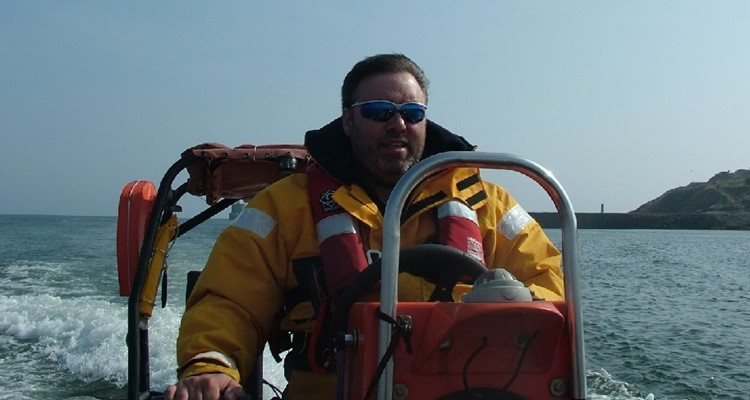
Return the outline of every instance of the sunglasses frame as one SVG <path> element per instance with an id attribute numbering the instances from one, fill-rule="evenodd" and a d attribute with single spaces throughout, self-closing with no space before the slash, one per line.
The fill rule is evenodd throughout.
<path id="1" fill-rule="evenodd" d="M 406 123 L 412 124 L 416 124 L 426 119 L 426 115 L 427 105 L 417 102 L 406 102 L 398 104 L 387 100 L 369 100 L 367 101 L 359 102 L 352 104 L 349 108 L 360 106 L 360 114 L 364 118 L 377 122 L 387 122 L 398 112 L 402 117 Z M 393 107 L 392 109 L 385 110 L 379 114 L 369 116 L 365 115 L 364 108 L 361 106 L 366 106 L 370 104 L 377 104 L 375 103 L 383 104 L 387 104 Z M 417 106 L 417 109 L 422 112 L 422 116 L 420 119 L 416 120 L 407 116 L 406 112 L 417 110 L 413 108 L 404 109 L 404 106 Z M 387 113 L 387 118 L 382 118 L 383 113 Z"/>

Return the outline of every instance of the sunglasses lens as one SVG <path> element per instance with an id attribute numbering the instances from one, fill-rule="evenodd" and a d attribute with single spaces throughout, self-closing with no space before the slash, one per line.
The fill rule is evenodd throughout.
<path id="1" fill-rule="evenodd" d="M 420 122 L 425 118 L 426 110 L 424 106 L 420 104 L 414 103 L 407 103 L 401 106 L 400 112 L 404 119 L 407 123 L 414 124 Z"/>
<path id="2" fill-rule="evenodd" d="M 365 118 L 379 122 L 383 122 L 389 120 L 393 115 L 396 111 L 396 105 L 386 102 L 372 102 L 360 105 L 361 115 Z"/>

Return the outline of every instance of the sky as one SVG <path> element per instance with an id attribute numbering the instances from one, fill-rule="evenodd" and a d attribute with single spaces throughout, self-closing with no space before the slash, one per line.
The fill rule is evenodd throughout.
<path id="1" fill-rule="evenodd" d="M 406 53 L 424 69 L 431 82 L 428 117 L 486 151 L 518 154 L 551 169 L 579 212 L 627 212 L 675 187 L 708 180 L 716 173 L 750 167 L 750 1 L 471 1 L 382 1 L 376 2 L 250 1 L 47 1 L 5 0 L 0 3 L 0 135 L 4 149 L 0 162 L 0 214 L 30 214 L 116 216 L 120 192 L 127 182 L 144 178 L 157 183 L 183 150 L 206 141 L 229 145 L 301 143 L 305 131 L 323 126 L 340 114 L 340 82 L 354 63 L 375 53 Z M 513 172 L 487 171 L 484 176 L 508 188 L 528 211 L 552 211 L 554 206 L 537 184 Z M 199 208 L 200 198 L 187 203 L 186 212 Z"/>

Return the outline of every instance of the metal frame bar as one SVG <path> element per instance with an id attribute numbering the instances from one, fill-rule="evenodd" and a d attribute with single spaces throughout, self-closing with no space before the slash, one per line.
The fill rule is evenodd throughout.
<path id="1" fill-rule="evenodd" d="M 149 393 L 150 388 L 149 348 L 148 341 L 148 320 L 140 317 L 138 303 L 143 289 L 157 231 L 163 218 L 170 216 L 173 210 L 170 206 L 174 202 L 172 184 L 177 177 L 187 166 L 196 161 L 198 157 L 188 153 L 172 165 L 167 171 L 161 181 L 146 230 L 138 261 L 138 267 L 133 285 L 128 301 L 128 331 L 126 341 L 128 348 L 128 400 L 141 400 L 141 393 Z"/>
<path id="2" fill-rule="evenodd" d="M 384 221 L 381 287 L 380 299 L 382 311 L 395 318 L 398 292 L 397 283 L 400 241 L 400 217 L 408 196 L 417 185 L 433 171 L 454 167 L 470 167 L 512 170 L 527 176 L 539 184 L 547 193 L 555 205 L 561 220 L 563 261 L 567 317 L 567 323 L 571 339 L 570 346 L 573 378 L 572 387 L 572 398 L 584 400 L 586 395 L 583 324 L 579 283 L 578 260 L 577 225 L 575 214 L 571 203 L 563 188 L 550 171 L 535 162 L 512 154 L 463 151 L 441 153 L 430 157 L 418 163 L 401 178 L 394 188 L 385 209 Z M 378 384 L 378 400 L 391 400 L 393 393 L 393 360 L 390 359 Z M 391 326 L 382 320 L 379 325 L 378 359 L 383 359 L 391 339 Z"/>

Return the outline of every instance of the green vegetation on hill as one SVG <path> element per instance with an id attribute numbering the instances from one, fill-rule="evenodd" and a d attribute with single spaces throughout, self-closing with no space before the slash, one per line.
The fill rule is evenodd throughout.
<path id="1" fill-rule="evenodd" d="M 745 213 L 750 212 L 750 169 L 740 169 L 734 172 L 720 172 L 706 182 L 693 182 L 688 185 L 669 190 L 659 197 L 644 204 L 630 213 L 639 214 L 669 214 L 724 213 Z"/>

